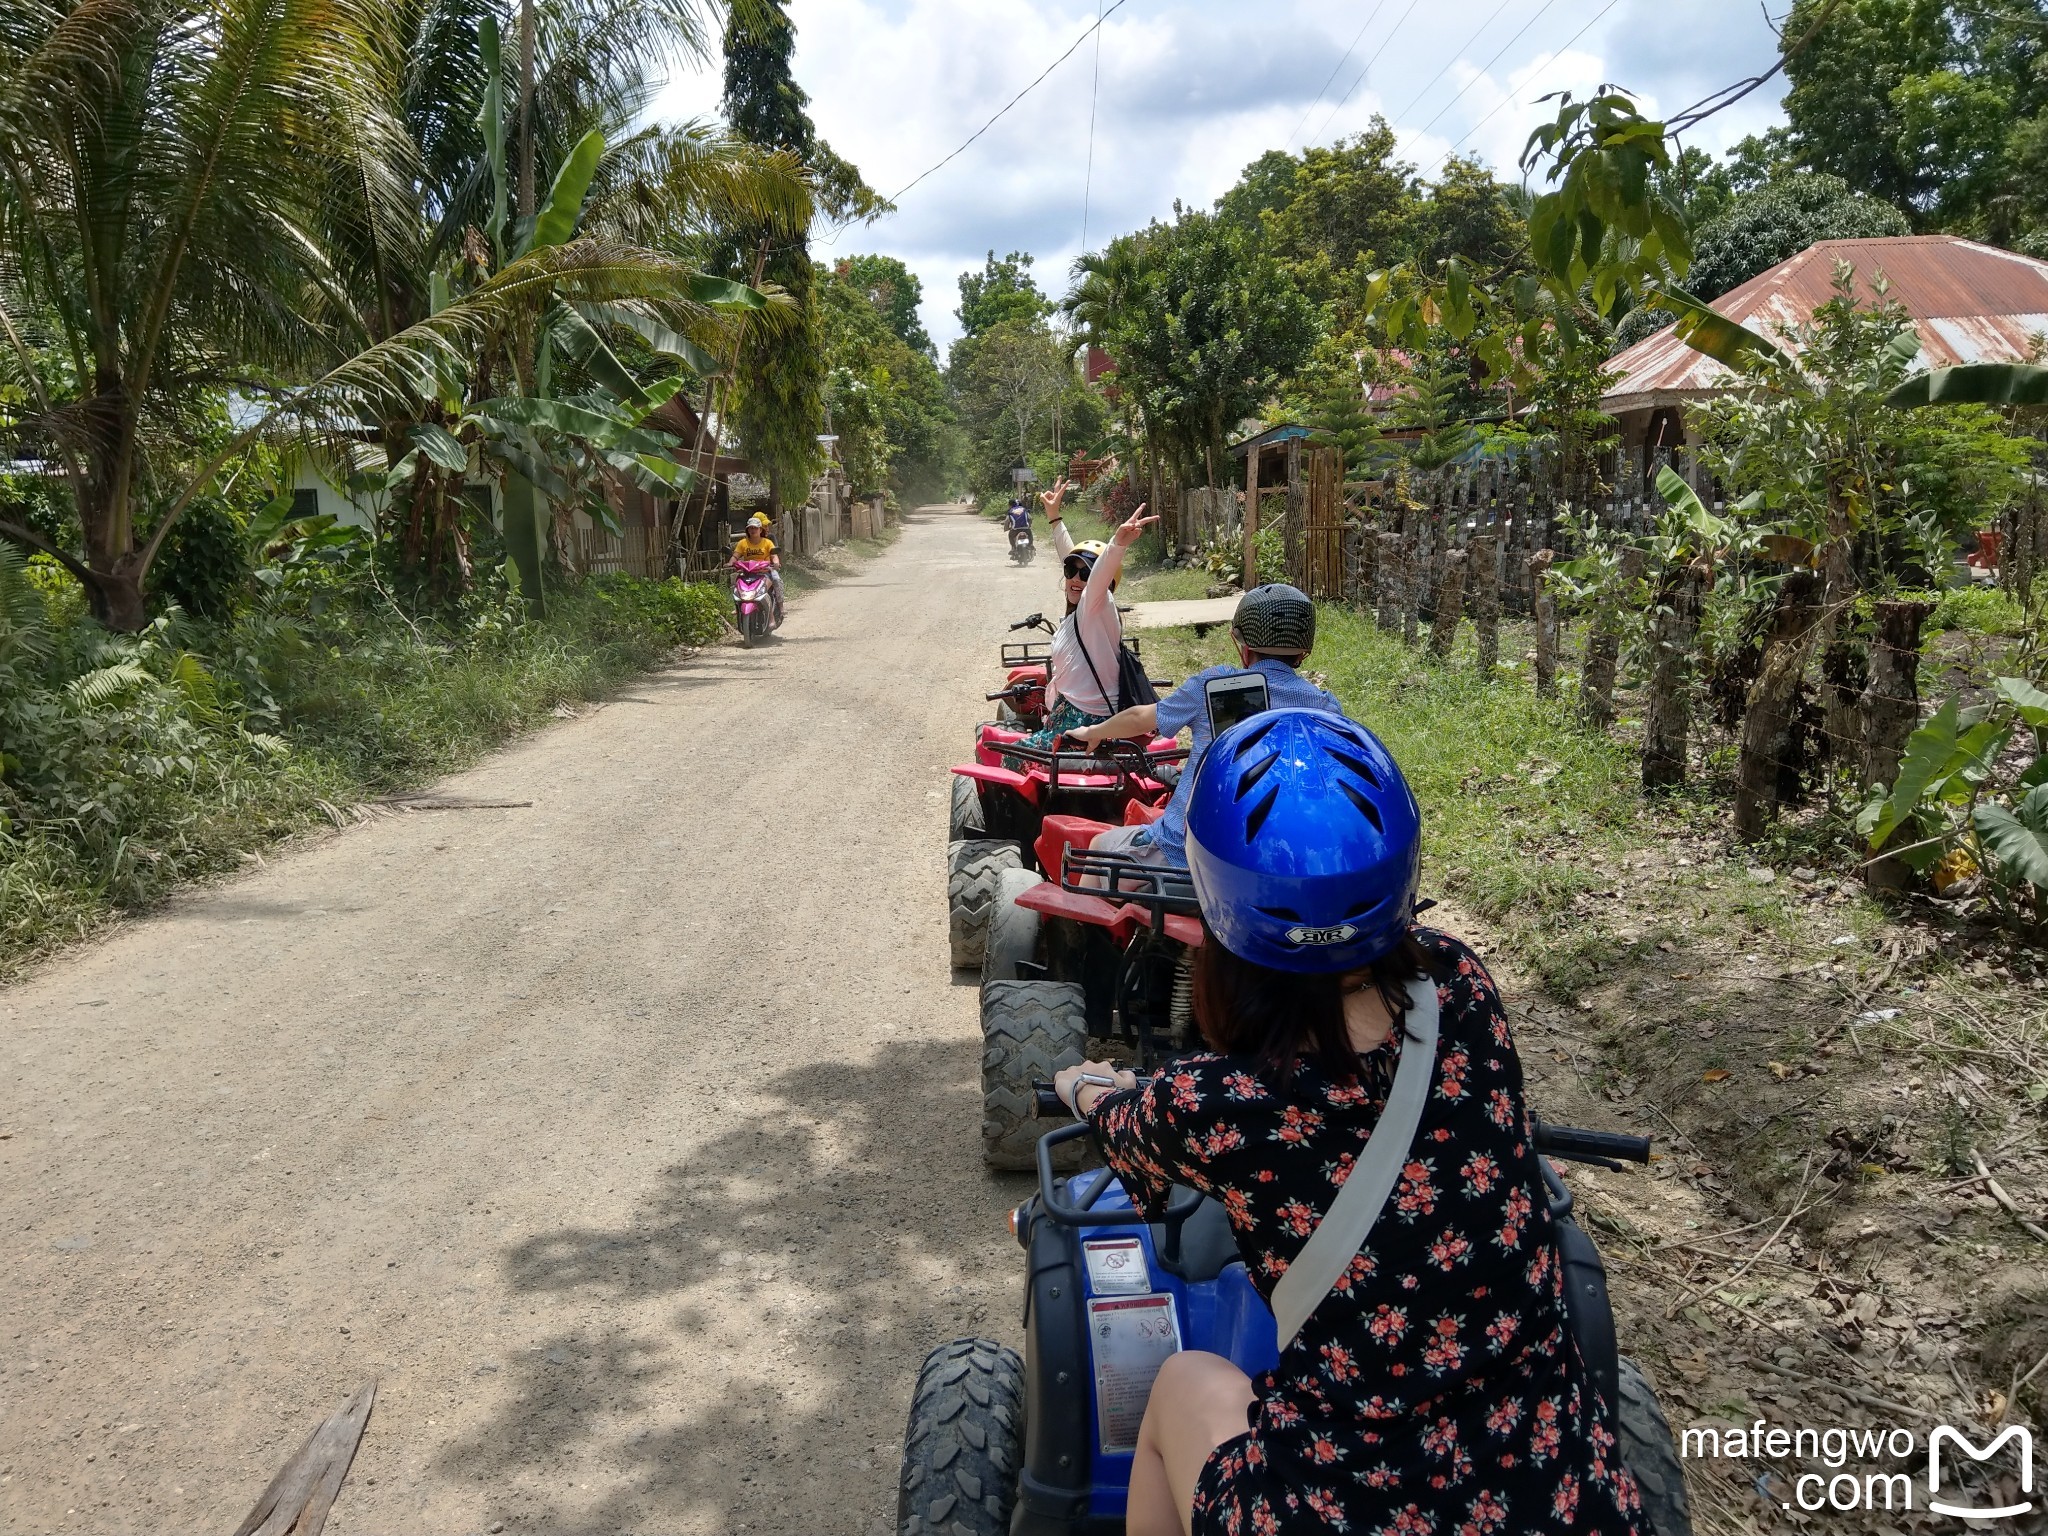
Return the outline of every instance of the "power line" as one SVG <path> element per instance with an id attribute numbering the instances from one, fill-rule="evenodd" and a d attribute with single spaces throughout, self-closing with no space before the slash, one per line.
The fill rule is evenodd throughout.
<path id="1" fill-rule="evenodd" d="M 1422 174 L 1426 178 L 1443 165 L 1483 127 L 1516 99 L 1511 93 L 1504 95 L 1501 101 L 1475 124 Z M 1553 52 L 1553 57 L 1566 51 L 1615 7 L 1619 0 L 1608 0 L 1607 4 L 1569 39 Z"/>
<path id="2" fill-rule="evenodd" d="M 1463 48 L 1490 27 L 1514 0 L 1502 0 L 1496 10 L 1472 34 L 1453 56 L 1396 116 L 1397 120 L 1412 110 L 1444 76 L 1463 55 Z"/>
<path id="3" fill-rule="evenodd" d="M 1091 37 L 1097 34 L 1107 19 L 1129 1 L 1115 0 L 1091 27 L 1079 37 L 1037 77 L 1013 97 L 959 147 L 915 178 L 887 200 L 895 204 L 923 181 L 956 159 L 1047 78 Z"/>
<path id="4" fill-rule="evenodd" d="M 1487 61 L 1464 87 L 1438 110 L 1435 116 L 1416 133 L 1417 140 L 1423 136 L 1460 100 L 1465 96 L 1480 79 L 1485 78 L 1495 63 L 1555 4 L 1555 0 L 1546 0 L 1540 8 L 1494 56 Z"/>
<path id="5" fill-rule="evenodd" d="M 1084 185 L 1084 206 L 1082 226 L 1081 250 L 1085 253 L 1088 249 L 1088 233 L 1092 194 L 1092 166 L 1099 92 L 1101 44 L 1100 29 L 1102 18 L 1102 0 L 1098 0 L 1098 16 L 1095 34 L 1094 62 L 1087 156 L 1087 167 Z"/>
<path id="6" fill-rule="evenodd" d="M 1377 16 L 1384 7 L 1385 0 L 1378 0 L 1372 11 L 1315 96 L 1304 110 L 1300 119 L 1284 142 L 1290 146 L 1294 143 L 1315 108 L 1357 48 Z"/>
<path id="7" fill-rule="evenodd" d="M 1410 0 L 1408 7 L 1397 20 L 1351 86 L 1326 116 L 1315 136 L 1320 137 L 1358 88 L 1368 77 L 1372 69 L 1418 4 L 1420 0 Z"/>

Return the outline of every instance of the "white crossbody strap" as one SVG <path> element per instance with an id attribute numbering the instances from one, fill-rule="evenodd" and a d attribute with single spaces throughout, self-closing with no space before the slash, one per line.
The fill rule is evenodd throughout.
<path id="1" fill-rule="evenodd" d="M 1434 1081 L 1439 1027 L 1439 1008 L 1435 982 L 1427 976 L 1409 981 L 1405 1037 L 1395 1080 L 1379 1120 L 1330 1208 L 1275 1288 L 1271 1300 L 1283 1351 L 1292 1343 L 1311 1314 L 1342 1278 L 1366 1240 L 1397 1183 L 1408 1157 Z"/>

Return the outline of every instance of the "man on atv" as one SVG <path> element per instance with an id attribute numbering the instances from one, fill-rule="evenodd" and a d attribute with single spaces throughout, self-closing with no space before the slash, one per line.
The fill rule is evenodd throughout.
<path id="1" fill-rule="evenodd" d="M 1105 741 L 1178 735 L 1184 729 L 1193 731 L 1191 752 L 1163 816 L 1148 826 L 1115 828 L 1096 837 L 1090 851 L 1123 854 L 1149 864 L 1186 866 L 1185 833 L 1189 792 L 1212 739 L 1205 694 L 1210 681 L 1253 672 L 1265 678 L 1270 708 L 1306 708 L 1342 715 L 1345 711 L 1333 695 L 1302 678 L 1298 671 L 1313 647 L 1316 624 L 1315 606 L 1303 592 L 1286 584 L 1267 584 L 1243 594 L 1231 624 L 1242 665 L 1212 667 L 1192 676 L 1155 704 L 1137 705 L 1099 723 L 1068 732 L 1092 748 Z"/>
<path id="2" fill-rule="evenodd" d="M 774 542 L 767 535 L 768 519 L 758 511 L 749 518 L 743 537 L 738 541 L 732 558 L 734 562 L 766 562 L 771 568 L 769 575 L 774 600 L 775 620 L 778 626 L 783 619 L 784 601 L 780 563 Z"/>
<path id="3" fill-rule="evenodd" d="M 1075 543 L 1065 526 L 1060 510 L 1070 485 L 1063 477 L 1052 491 L 1040 496 L 1062 561 L 1062 589 L 1067 611 L 1051 642 L 1044 727 L 1018 743 L 1033 748 L 1055 747 L 1065 735 L 1106 720 L 1116 711 L 1122 629 L 1115 596 L 1126 551 L 1158 518 L 1146 517 L 1143 503 L 1115 530 L 1107 544 L 1094 540 Z"/>

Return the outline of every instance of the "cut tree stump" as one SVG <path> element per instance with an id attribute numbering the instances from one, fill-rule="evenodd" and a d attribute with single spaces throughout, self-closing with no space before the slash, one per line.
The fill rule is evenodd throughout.
<path id="1" fill-rule="evenodd" d="M 274 1478 L 233 1536 L 319 1536 L 362 1438 L 376 1397 L 376 1381 L 367 1382 L 344 1407 L 323 1422 Z"/>
<path id="2" fill-rule="evenodd" d="M 1477 663 L 1481 676 L 1490 679 L 1496 674 L 1499 656 L 1499 622 L 1501 605 L 1496 539 L 1490 535 L 1480 535 L 1471 539 L 1468 545 L 1470 604 L 1477 641 Z"/>
<path id="3" fill-rule="evenodd" d="M 1668 789 L 1684 784 L 1688 772 L 1691 707 L 1692 661 L 1708 578 L 1704 568 L 1691 564 L 1667 571 L 1660 583 L 1652 622 L 1652 657 L 1646 690 L 1641 774 L 1644 790 Z"/>
<path id="4" fill-rule="evenodd" d="M 1430 646 L 1432 654 L 1442 661 L 1450 656 L 1461 617 L 1466 573 L 1466 556 L 1464 551 L 1449 551 L 1444 555 L 1442 575 L 1438 586 Z"/>
<path id="5" fill-rule="evenodd" d="M 1547 549 L 1530 556 L 1527 563 L 1534 614 L 1535 640 L 1534 676 L 1536 693 L 1541 697 L 1554 697 L 1556 692 L 1555 676 L 1558 658 L 1560 636 L 1558 606 L 1548 575 L 1555 558 L 1554 552 Z"/>
<path id="6" fill-rule="evenodd" d="M 1741 728 L 1733 819 L 1735 835 L 1746 842 L 1759 838 L 1776 814 L 1801 682 L 1818 636 L 1819 577 L 1811 570 L 1795 570 L 1785 577 L 1776 600 L 1758 674 L 1747 694 Z"/>
<path id="7" fill-rule="evenodd" d="M 1394 532 L 1381 532 L 1374 539 L 1377 550 L 1376 568 L 1377 626 L 1383 633 L 1393 633 L 1401 627 L 1404 602 L 1404 560 L 1401 536 Z"/>

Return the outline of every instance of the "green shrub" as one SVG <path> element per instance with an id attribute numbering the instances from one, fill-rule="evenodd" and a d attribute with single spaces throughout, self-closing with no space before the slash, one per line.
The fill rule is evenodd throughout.
<path id="1" fill-rule="evenodd" d="M 650 629 L 666 635 L 678 645 L 699 646 L 713 642 L 724 631 L 729 601 L 727 590 L 716 584 L 671 578 L 658 582 L 612 573 L 590 578 L 584 589 L 628 631 Z"/>

